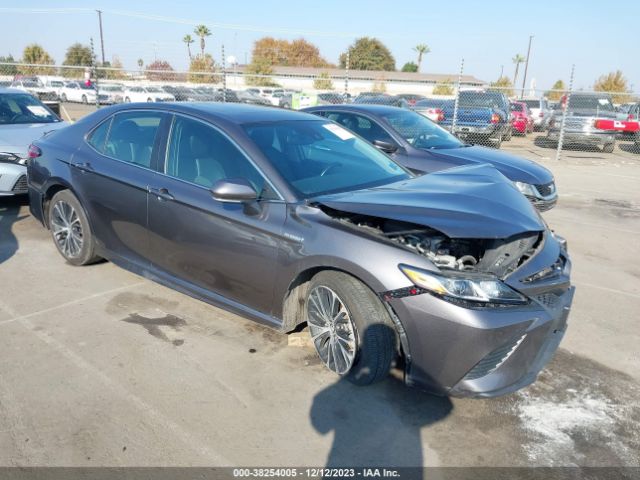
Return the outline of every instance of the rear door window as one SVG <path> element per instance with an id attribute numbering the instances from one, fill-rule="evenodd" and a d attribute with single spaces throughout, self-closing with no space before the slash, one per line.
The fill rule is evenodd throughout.
<path id="1" fill-rule="evenodd" d="M 147 168 L 151 168 L 151 159 L 156 136 L 163 118 L 164 114 L 160 112 L 147 112 L 140 111 L 116 114 L 113 118 L 107 141 L 104 150 L 105 154 L 113 158 Z"/>

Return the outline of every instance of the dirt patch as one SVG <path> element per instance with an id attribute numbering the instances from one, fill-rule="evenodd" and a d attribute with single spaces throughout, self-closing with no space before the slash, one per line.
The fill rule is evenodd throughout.
<path id="1" fill-rule="evenodd" d="M 170 310 L 174 309 L 178 306 L 178 302 L 159 297 L 133 292 L 123 292 L 113 297 L 107 304 L 105 310 L 108 314 L 120 316 L 133 311 L 138 313 L 148 311 Z"/>

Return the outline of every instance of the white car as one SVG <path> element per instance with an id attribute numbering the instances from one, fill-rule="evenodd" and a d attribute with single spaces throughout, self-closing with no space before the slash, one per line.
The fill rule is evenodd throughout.
<path id="1" fill-rule="evenodd" d="M 60 90 L 60 100 L 64 102 L 78 102 L 86 104 L 96 103 L 96 91 L 94 87 L 86 85 L 83 81 L 72 81 L 65 84 Z M 108 99 L 106 95 L 100 95 L 101 104 Z"/>
<path id="2" fill-rule="evenodd" d="M 37 77 L 37 79 L 40 83 L 46 90 L 54 95 L 56 99 L 59 99 L 61 91 L 64 86 L 66 80 L 61 77 L 42 75 Z"/>
<path id="3" fill-rule="evenodd" d="M 57 100 L 56 94 L 51 92 L 42 85 L 38 80 L 30 78 L 24 78 L 12 81 L 11 87 L 31 94 L 42 100 Z"/>
<path id="4" fill-rule="evenodd" d="M 174 95 L 164 92 L 161 88 L 153 86 L 135 86 L 124 89 L 124 101 L 128 103 L 131 102 L 168 102 L 175 101 Z"/>
<path id="5" fill-rule="evenodd" d="M 104 103 L 112 104 L 121 103 L 124 101 L 124 86 L 120 84 L 99 83 L 98 88 L 100 95 L 106 95 L 107 99 Z"/>
<path id="6" fill-rule="evenodd" d="M 0 197 L 27 193 L 27 174 L 26 161 L 28 157 L 29 145 L 46 133 L 67 126 L 66 122 L 61 121 L 54 113 L 31 94 L 17 89 L 7 88 L 0 88 Z"/>

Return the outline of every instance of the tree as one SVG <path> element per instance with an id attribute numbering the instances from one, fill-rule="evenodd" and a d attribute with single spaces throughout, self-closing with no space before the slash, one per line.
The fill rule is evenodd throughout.
<path id="1" fill-rule="evenodd" d="M 594 90 L 596 91 L 612 93 L 618 93 L 612 96 L 613 103 L 624 103 L 629 102 L 631 98 L 629 93 L 631 93 L 628 87 L 628 82 L 621 71 L 617 69 L 617 71 L 608 73 L 608 74 L 600 76 L 594 85 Z"/>
<path id="2" fill-rule="evenodd" d="M 143 59 L 139 58 L 137 61 L 137 65 L 141 70 L 144 65 L 144 63 Z"/>
<path id="3" fill-rule="evenodd" d="M 200 39 L 200 43 L 201 55 L 204 56 L 205 54 L 205 38 L 212 35 L 212 34 L 208 27 L 202 24 L 197 26 L 194 30 L 194 32 Z"/>
<path id="4" fill-rule="evenodd" d="M 428 45 L 424 44 L 419 44 L 412 49 L 417 52 L 418 56 L 417 57 L 417 70 L 415 71 L 419 71 L 420 69 L 423 58 L 423 56 L 429 53 L 430 53 L 430 49 Z"/>
<path id="5" fill-rule="evenodd" d="M 182 40 L 186 45 L 187 47 L 189 60 L 192 60 L 192 54 L 189 46 L 195 42 L 190 34 L 186 34 L 183 38 Z"/>
<path id="6" fill-rule="evenodd" d="M 432 93 L 435 95 L 453 95 L 454 93 L 453 83 L 451 79 L 447 79 L 440 83 L 435 86 Z"/>
<path id="7" fill-rule="evenodd" d="M 245 70 L 245 82 L 247 85 L 258 86 L 278 86 L 278 84 L 272 80 L 269 76 L 273 74 L 273 69 L 271 65 L 267 60 L 261 59 L 253 59 L 251 63 Z"/>
<path id="8" fill-rule="evenodd" d="M 278 39 L 271 37 L 263 37 L 255 42 L 252 53 L 252 62 L 265 62 L 273 65 L 311 67 L 329 67 L 330 65 L 325 59 L 321 57 L 318 47 L 302 38 L 290 42 L 286 40 Z"/>
<path id="9" fill-rule="evenodd" d="M 395 71 L 395 60 L 389 50 L 380 40 L 370 37 L 362 37 L 355 40 L 353 45 L 349 46 L 347 52 L 341 54 L 339 60 L 341 68 L 345 68 L 346 64 L 347 53 L 349 54 L 349 63 L 350 68 L 358 70 L 374 70 Z"/>
<path id="10" fill-rule="evenodd" d="M 66 77 L 75 78 L 82 77 L 86 67 L 92 66 L 93 60 L 92 52 L 90 47 L 79 43 L 74 43 L 67 49 L 63 63 L 66 66 L 77 66 L 83 68 L 66 68 L 62 69 L 62 75 Z"/>
<path id="11" fill-rule="evenodd" d="M 173 67 L 166 61 L 162 60 L 155 60 L 155 61 L 147 65 L 145 69 L 145 76 L 150 80 L 167 81 L 171 81 L 175 80 L 175 76 Z"/>
<path id="12" fill-rule="evenodd" d="M 558 101 L 565 93 L 565 83 L 561 80 L 557 80 L 553 85 L 550 91 L 545 92 L 545 97 L 552 101 Z"/>
<path id="13" fill-rule="evenodd" d="M 515 66 L 514 80 L 513 84 L 515 85 L 517 81 L 519 69 L 519 65 L 525 61 L 525 57 L 519 54 L 516 54 L 512 59 L 513 63 L 517 66 Z"/>
<path id="14" fill-rule="evenodd" d="M 18 72 L 17 66 L 13 65 L 0 65 L 0 73 L 4 75 L 8 75 L 13 76 L 17 74 Z M 0 63 L 16 63 L 14 57 L 10 54 L 7 56 L 0 56 Z"/>
<path id="15" fill-rule="evenodd" d="M 491 82 L 489 90 L 494 90 L 499 91 L 503 93 L 508 97 L 513 96 L 513 88 L 512 90 L 513 85 L 508 77 L 503 76 L 494 82 Z"/>
<path id="16" fill-rule="evenodd" d="M 412 62 L 408 62 L 404 64 L 402 68 L 402 72 L 418 72 L 418 66 L 416 63 Z"/>
<path id="17" fill-rule="evenodd" d="M 219 76 L 215 75 L 215 63 L 212 56 L 209 54 L 202 54 L 194 57 L 191 61 L 189 69 L 189 81 L 196 83 L 219 83 Z"/>
<path id="18" fill-rule="evenodd" d="M 109 66 L 110 68 L 106 70 L 105 69 L 104 78 L 114 80 L 126 79 L 126 76 L 124 72 L 123 65 L 121 61 L 118 56 L 114 55 L 111 62 Z M 105 68 L 109 62 L 105 62 Z"/>
<path id="19" fill-rule="evenodd" d="M 372 91 L 376 93 L 383 94 L 387 91 L 385 78 L 381 76 L 374 83 L 372 89 Z"/>
<path id="20" fill-rule="evenodd" d="M 313 88 L 317 90 L 333 90 L 334 86 L 328 72 L 322 72 L 318 77 L 314 79 Z"/>
<path id="21" fill-rule="evenodd" d="M 38 44 L 31 44 L 26 46 L 23 52 L 22 63 L 41 65 L 54 65 L 55 62 L 51 56 Z M 21 67 L 18 69 L 20 74 L 37 74 L 50 75 L 55 74 L 55 68 L 49 67 Z"/>

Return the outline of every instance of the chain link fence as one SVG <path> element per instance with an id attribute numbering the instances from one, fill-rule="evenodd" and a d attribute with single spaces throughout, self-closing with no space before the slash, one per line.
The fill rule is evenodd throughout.
<path id="1" fill-rule="evenodd" d="M 605 153 L 615 152 L 617 148 L 635 152 L 640 151 L 640 96 L 633 93 L 574 91 L 572 79 L 565 89 L 538 89 L 516 88 L 506 79 L 488 83 L 465 74 L 463 61 L 457 76 L 434 75 L 405 72 L 383 72 L 351 70 L 348 65 L 343 68 L 287 67 L 269 66 L 268 73 L 259 73 L 249 66 L 233 63 L 211 64 L 204 70 L 178 71 L 166 68 L 150 68 L 128 69 L 99 66 L 69 66 L 0 62 L 0 86 L 17 88 L 32 93 L 55 108 L 60 103 L 63 115 L 66 104 L 91 104 L 97 107 L 124 102 L 192 101 L 197 102 L 235 102 L 297 109 L 315 105 L 351 103 L 389 105 L 411 109 L 437 123 L 465 142 L 499 148 L 517 136 L 530 146 L 555 151 L 554 158 L 560 160 L 563 150 L 599 150 Z M 573 68 L 566 73 L 573 79 Z"/>

